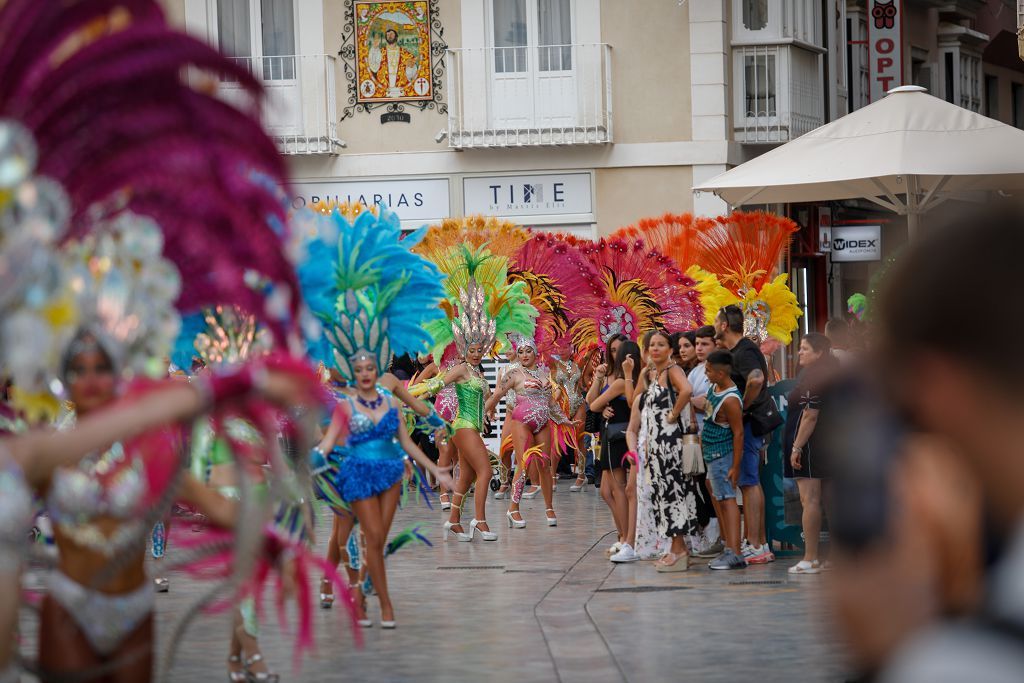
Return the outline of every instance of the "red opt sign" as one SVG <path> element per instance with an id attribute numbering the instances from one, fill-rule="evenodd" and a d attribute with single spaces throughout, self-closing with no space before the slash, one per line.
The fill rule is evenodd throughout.
<path id="1" fill-rule="evenodd" d="M 869 0 L 868 32 L 869 52 L 870 98 L 872 102 L 880 100 L 888 90 L 903 84 L 902 35 L 903 5 L 901 0 Z"/>

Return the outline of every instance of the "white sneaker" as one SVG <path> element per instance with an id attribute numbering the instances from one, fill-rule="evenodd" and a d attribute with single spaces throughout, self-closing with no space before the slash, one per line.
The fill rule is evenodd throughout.
<path id="1" fill-rule="evenodd" d="M 625 563 L 637 561 L 639 558 L 633 548 L 628 544 L 624 543 L 618 552 L 611 556 L 610 561 L 617 563 Z"/>
<path id="2" fill-rule="evenodd" d="M 623 545 L 622 543 L 617 541 L 605 551 L 609 557 L 619 552 Z"/>
<path id="3" fill-rule="evenodd" d="M 755 554 L 758 549 L 751 545 L 747 540 L 748 539 L 743 539 L 741 543 L 741 555 L 744 560 L 747 560 Z"/>

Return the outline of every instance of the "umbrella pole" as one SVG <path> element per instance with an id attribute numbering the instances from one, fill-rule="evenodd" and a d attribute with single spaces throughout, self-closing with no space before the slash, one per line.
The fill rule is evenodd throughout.
<path id="1" fill-rule="evenodd" d="M 916 175 L 912 175 L 907 178 L 908 183 L 906 197 L 906 210 L 908 234 L 908 242 L 913 242 L 916 238 L 919 227 L 920 216 L 919 195 L 919 179 Z"/>
<path id="2" fill-rule="evenodd" d="M 912 210 L 908 210 L 907 216 L 908 238 L 908 242 L 913 242 L 916 238 L 919 227 L 920 214 L 915 206 Z"/>

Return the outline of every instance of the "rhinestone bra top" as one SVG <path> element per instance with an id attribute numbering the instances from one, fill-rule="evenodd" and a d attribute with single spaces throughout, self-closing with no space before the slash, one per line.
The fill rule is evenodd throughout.
<path id="1" fill-rule="evenodd" d="M 110 517 L 123 520 L 132 518 L 138 511 L 146 490 L 143 461 L 136 459 L 104 481 L 100 479 L 112 461 L 117 462 L 125 458 L 121 444 L 114 444 L 103 457 L 95 460 L 90 458 L 83 459 L 77 469 L 60 468 L 54 472 L 47 500 L 47 507 L 58 522 L 83 523 L 98 517 Z"/>
<path id="2" fill-rule="evenodd" d="M 376 423 L 369 417 L 353 407 L 353 412 L 350 422 L 351 431 L 347 445 L 352 446 L 375 440 L 394 439 L 399 426 L 399 410 L 392 405 Z"/>

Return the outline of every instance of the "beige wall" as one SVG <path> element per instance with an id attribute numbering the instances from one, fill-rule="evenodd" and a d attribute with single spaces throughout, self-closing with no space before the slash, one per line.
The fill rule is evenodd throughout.
<path id="1" fill-rule="evenodd" d="M 689 22 L 688 9 L 671 0 L 604 0 L 601 4 L 601 41 L 612 45 L 612 80 L 615 141 L 624 143 L 692 140 L 691 125 Z"/>
<path id="2" fill-rule="evenodd" d="M 164 9 L 169 22 L 174 25 L 179 26 L 184 26 L 185 8 L 185 0 L 158 0 L 158 2 Z"/>
<path id="3" fill-rule="evenodd" d="M 606 169 L 597 169 L 595 173 L 597 230 L 599 236 L 607 235 L 624 226 L 635 222 L 641 218 L 657 216 L 667 212 L 678 213 L 689 212 L 693 210 L 692 181 L 692 168 L 687 166 L 671 167 L 641 167 Z"/>

